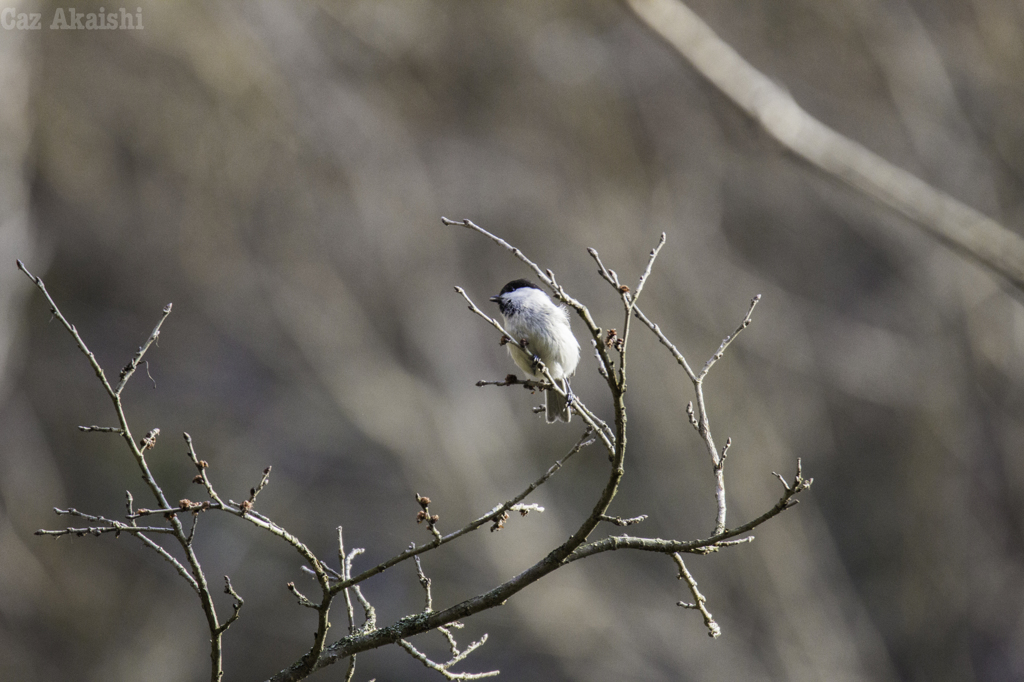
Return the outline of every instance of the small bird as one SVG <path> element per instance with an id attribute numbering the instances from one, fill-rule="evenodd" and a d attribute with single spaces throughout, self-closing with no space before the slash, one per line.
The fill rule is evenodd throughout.
<path id="1" fill-rule="evenodd" d="M 528 353 L 512 343 L 507 344 L 509 352 L 516 365 L 534 379 L 541 380 L 546 378 L 539 372 L 538 359 L 549 371 L 552 379 L 571 398 L 568 377 L 574 373 L 580 357 L 580 346 L 572 332 L 567 309 L 554 303 L 536 284 L 524 279 L 517 279 L 506 284 L 498 295 L 494 296 L 489 300 L 497 303 L 506 323 L 506 329 L 516 341 L 525 342 Z M 546 395 L 546 421 L 552 424 L 556 419 L 566 422 L 570 421 L 569 399 L 553 390 L 547 390 Z"/>

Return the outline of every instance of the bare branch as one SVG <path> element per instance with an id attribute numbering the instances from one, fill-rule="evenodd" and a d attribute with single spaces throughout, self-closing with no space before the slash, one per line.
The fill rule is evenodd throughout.
<path id="1" fill-rule="evenodd" d="M 640 309 L 635 307 L 633 311 L 635 316 L 655 333 L 661 343 L 667 347 L 677 362 L 684 370 L 689 378 L 694 382 L 698 381 L 698 377 L 693 371 L 685 358 L 672 342 L 667 338 L 658 325 L 649 320 L 645 314 Z"/>
<path id="2" fill-rule="evenodd" d="M 781 145 L 827 175 L 842 181 L 908 218 L 936 239 L 992 271 L 1009 279 L 1016 287 L 1024 289 L 1024 239 L 975 209 L 938 190 L 858 143 L 843 136 L 814 118 L 798 105 L 789 92 L 755 69 L 693 12 L 679 0 L 625 0 L 638 17 L 688 61 L 701 74 L 759 124 Z"/>
<path id="3" fill-rule="evenodd" d="M 421 507 L 421 511 L 417 515 L 417 524 L 426 521 L 428 529 L 434 537 L 434 545 L 440 544 L 443 538 L 441 534 L 436 527 L 436 525 L 439 519 L 439 515 L 431 515 L 429 509 L 430 499 L 416 494 L 416 498 Z"/>
<path id="4" fill-rule="evenodd" d="M 418 521 L 425 521 L 433 539 L 428 543 L 416 545 L 358 575 L 353 575 L 353 562 L 363 549 L 346 551 L 340 526 L 338 530 L 338 571 L 326 566 L 306 544 L 253 508 L 257 497 L 269 483 L 270 467 L 265 469 L 261 480 L 240 503 L 219 497 L 208 475 L 209 465 L 198 457 L 192 439 L 186 432 L 187 455 L 197 470 L 193 482 L 204 487 L 210 499 L 194 502 L 184 498 L 175 506 L 169 502 L 149 469 L 145 455 L 155 446 L 159 429 L 152 429 L 138 442 L 131 434 L 121 401 L 121 391 L 159 335 L 160 326 L 171 311 L 169 305 L 145 344 L 122 372 L 117 389 L 111 388 L 90 351 L 47 294 L 53 312 L 69 330 L 103 382 L 116 410 L 119 427 L 79 427 L 84 431 L 117 432 L 127 444 L 157 502 L 157 509 L 134 508 L 130 492 L 126 502 L 128 523 L 81 514 L 75 510 L 60 512 L 89 519 L 91 526 L 39 532 L 56 536 L 128 532 L 168 560 L 198 593 L 211 635 L 212 681 L 219 682 L 223 674 L 221 648 L 223 633 L 238 619 L 243 602 L 226 576 L 224 592 L 233 598 L 233 614 L 220 625 L 210 592 L 192 545 L 200 514 L 209 511 L 226 511 L 287 541 L 304 559 L 303 571 L 314 576 L 321 591 L 320 599 L 307 597 L 293 582 L 286 585 L 301 605 L 317 612 L 317 626 L 310 649 L 296 663 L 274 676 L 274 680 L 301 680 L 318 669 L 348 657 L 347 679 L 353 678 L 357 653 L 395 642 L 426 666 L 453 680 L 480 679 L 499 672 L 455 673 L 450 670 L 487 641 L 487 634 L 461 651 L 453 633 L 466 617 L 501 604 L 521 590 L 568 563 L 610 550 L 631 549 L 672 555 L 680 567 L 680 578 L 686 580 L 696 601 L 685 606 L 701 611 L 712 637 L 720 632 L 681 557 L 682 552 L 705 554 L 752 540 L 745 533 L 797 503 L 794 497 L 811 485 L 811 479 L 803 479 L 799 459 L 792 484 L 783 479 L 785 493 L 776 505 L 761 516 L 732 530 L 725 527 L 724 483 L 721 475 L 731 440 L 718 452 L 712 440 L 701 382 L 737 335 L 748 325 L 758 298 L 754 299 L 741 325 L 727 337 L 699 374 L 695 374 L 679 352 L 636 305 L 665 241 L 665 234 L 651 252 L 634 291 L 621 284 L 618 273 L 605 267 L 595 249 L 589 250 L 605 280 L 616 287 L 626 315 L 620 333 L 598 327 L 587 308 L 566 293 L 551 270 L 543 270 L 519 250 L 467 220 L 459 222 L 443 219 L 445 224 L 463 226 L 487 236 L 527 264 L 558 299 L 574 309 L 590 330 L 599 367 L 613 399 L 614 425 L 604 422 L 578 398 L 556 383 L 542 363 L 537 372 L 545 381 L 520 381 L 511 375 L 502 382 L 481 382 L 477 385 L 523 385 L 531 390 L 551 390 L 563 395 L 588 427 L 572 449 L 519 494 L 455 531 L 442 536 L 428 498 L 417 495 Z M 626 528 L 648 519 L 646 515 L 625 518 L 608 514 L 625 471 L 626 441 L 626 354 L 629 329 L 633 315 L 645 323 L 672 352 L 694 384 L 696 400 L 688 406 L 687 414 L 707 445 L 715 470 L 719 513 L 715 530 L 707 539 L 684 541 L 624 536 L 587 540 L 602 522 Z M 492 531 L 501 529 L 513 513 L 543 512 L 541 505 L 522 503 L 525 498 L 559 471 L 568 459 L 598 440 L 607 448 L 611 465 L 591 512 L 570 537 L 524 571 L 487 592 L 435 611 L 430 581 L 425 574 L 419 556 L 490 523 Z M 415 559 L 417 577 L 425 593 L 424 610 L 378 629 L 375 609 L 363 594 L 360 583 L 409 558 Z M 408 638 L 437 629 L 446 639 L 451 655 L 445 663 L 432 660 L 409 642 Z M 344 594 L 349 625 L 347 636 L 327 645 L 330 605 L 339 592 Z M 475 312 L 501 333 L 505 341 L 529 352 L 526 342 L 510 337 L 499 322 L 479 309 L 461 288 L 455 287 Z M 186 560 L 179 561 L 145 534 L 170 534 L 180 543 Z M 160 514 L 169 525 L 146 527 L 136 524 L 136 518 Z M 359 600 L 366 615 L 362 626 L 356 625 L 353 600 Z M 191 513 L 192 525 L 186 534 L 180 514 Z M 611 359 L 610 348 L 620 353 L 617 373 Z M 40 279 L 32 277 L 45 295 L 46 291 Z"/>
<path id="5" fill-rule="evenodd" d="M 269 477 L 272 467 L 269 466 L 264 469 L 262 479 L 258 485 L 250 490 L 250 496 L 247 501 L 248 501 L 249 505 L 246 509 L 251 509 L 255 502 L 257 496 L 266 486 L 269 481 Z"/>
<path id="6" fill-rule="evenodd" d="M 345 551 L 342 526 L 337 526 L 338 544 L 338 555 L 340 570 L 339 576 L 342 581 L 348 578 L 348 564 Z M 346 612 L 349 625 L 348 629 L 350 634 L 354 633 L 356 629 L 355 624 L 354 610 L 349 589 L 345 589 L 343 593 L 346 605 Z M 350 662 L 350 675 L 354 673 L 354 663 L 355 655 Z"/>
<path id="7" fill-rule="evenodd" d="M 352 589 L 364 610 L 364 624 L 360 630 L 371 630 L 376 627 L 376 612 L 374 608 L 363 594 L 359 585 L 354 585 Z M 364 550 L 353 550 L 353 554 L 360 553 Z"/>
<path id="8" fill-rule="evenodd" d="M 712 615 L 705 605 L 706 599 L 703 594 L 699 591 L 697 583 L 687 568 L 682 557 L 678 552 L 672 555 L 678 566 L 679 570 L 679 578 L 686 581 L 693 596 L 695 601 L 693 603 L 677 602 L 679 606 L 692 609 L 699 610 L 702 615 L 710 637 L 715 638 L 721 636 L 721 630 L 719 626 L 715 621 Z"/>
<path id="9" fill-rule="evenodd" d="M 700 374 L 698 375 L 697 380 L 701 380 L 705 377 L 712 366 L 723 356 L 725 351 L 740 333 L 750 325 L 753 311 L 757 304 L 761 299 L 761 295 L 757 294 L 752 299 L 747 313 L 743 320 L 734 332 L 725 338 L 716 352 L 706 363 Z"/>
<path id="10" fill-rule="evenodd" d="M 451 226 L 462 226 L 477 232 L 487 237 L 510 252 L 510 253 L 532 269 L 536 276 L 546 285 L 554 291 L 560 292 L 562 288 L 557 285 L 552 276 L 550 276 L 535 263 L 525 256 L 522 251 L 500 238 L 483 229 L 468 219 L 458 221 L 452 220 L 442 217 L 441 220 L 444 225 Z"/>
<path id="11" fill-rule="evenodd" d="M 662 231 L 658 244 L 651 250 L 646 268 L 639 278 L 637 286 L 631 296 L 631 304 L 630 309 L 634 306 L 640 295 L 646 282 L 650 275 L 656 258 L 666 241 L 666 233 Z"/>
<path id="12" fill-rule="evenodd" d="M 419 555 L 414 558 L 416 567 L 417 575 L 420 584 L 423 588 L 425 592 L 425 605 L 423 611 L 425 614 L 433 611 L 433 603 L 431 589 L 431 580 L 427 577 L 423 571 L 421 561 Z"/>
<path id="13" fill-rule="evenodd" d="M 403 561 L 452 541 L 483 526 L 489 522 L 493 522 L 515 505 L 519 503 L 557 472 L 570 458 L 594 442 L 591 429 L 587 429 L 571 450 L 561 459 L 556 462 L 539 478 L 513 498 L 497 506 L 463 527 L 443 537 L 441 541 L 413 547 L 390 559 L 354 577 L 347 575 L 343 581 L 333 586 L 331 590 L 338 591 L 364 581 Z"/>
<path id="14" fill-rule="evenodd" d="M 75 340 L 79 349 L 88 359 L 92 367 L 108 394 L 112 397 L 116 395 L 109 383 L 102 368 L 99 364 L 95 356 L 89 349 L 75 327 L 63 316 L 47 290 L 41 278 L 32 275 L 21 261 L 16 260 L 17 267 L 33 281 L 43 294 L 49 304 L 51 313 L 65 327 Z"/>
<path id="15" fill-rule="evenodd" d="M 69 527 L 64 529 L 52 530 L 42 529 L 35 531 L 34 535 L 57 537 L 67 535 L 73 535 L 79 537 L 90 535 L 98 537 L 103 534 L 112 532 L 118 535 L 122 532 L 133 534 L 142 533 L 173 534 L 174 530 L 169 527 L 144 527 L 128 525 L 114 521 L 111 523 L 119 523 L 115 526 L 93 526 L 81 528 Z"/>
<path id="16" fill-rule="evenodd" d="M 218 629 L 217 634 L 221 634 L 229 628 L 239 617 L 241 608 L 244 604 L 244 600 L 236 593 L 229 578 L 226 574 L 224 577 L 225 583 L 224 593 L 229 595 L 234 599 L 233 608 L 233 613 Z"/>
<path id="17" fill-rule="evenodd" d="M 785 493 L 773 507 L 758 517 L 732 529 L 727 529 L 700 540 L 680 541 L 628 536 L 615 536 L 606 538 L 580 546 L 566 559 L 567 563 L 608 551 L 631 549 L 668 554 L 676 552 L 704 554 L 722 547 L 726 547 L 749 542 L 752 538 L 733 539 L 748 532 L 795 505 L 798 501 L 795 496 L 811 487 L 814 479 L 803 479 L 801 461 L 797 459 L 797 472 L 792 483 L 787 483 Z"/>
<path id="18" fill-rule="evenodd" d="M 169 303 L 163 308 L 163 315 L 154 328 L 147 340 L 132 359 L 128 365 L 123 368 L 120 374 L 120 380 L 114 391 L 117 395 L 120 395 L 128 381 L 134 373 L 142 359 L 143 356 L 152 344 L 157 341 L 160 333 L 160 328 L 171 312 L 173 304 Z"/>
<path id="19" fill-rule="evenodd" d="M 629 518 L 613 517 L 604 515 L 600 515 L 600 520 L 611 523 L 617 526 L 623 527 L 638 524 L 642 522 L 648 518 L 648 515 L 641 515 Z"/>
<path id="20" fill-rule="evenodd" d="M 696 411 L 693 402 L 687 404 L 686 411 L 689 421 L 699 433 L 704 442 L 712 464 L 715 480 L 716 516 L 714 534 L 720 533 L 725 529 L 727 508 L 724 474 L 724 463 L 731 441 L 720 451 L 716 447 L 710 426 L 703 390 L 703 381 L 714 364 L 723 356 L 725 351 L 738 335 L 751 324 L 753 310 L 762 297 L 759 293 L 752 299 L 746 315 L 738 327 L 722 341 L 718 349 L 706 363 L 699 374 L 695 374 L 686 359 L 674 344 L 667 338 L 658 325 L 654 323 L 637 307 L 632 307 L 633 314 L 645 324 L 671 353 L 690 379 L 693 385 L 696 399 Z"/>
<path id="21" fill-rule="evenodd" d="M 78 426 L 78 429 L 83 432 L 105 432 L 121 434 L 122 432 L 121 427 L 112 427 L 90 426 Z"/>
<path id="22" fill-rule="evenodd" d="M 461 294 L 468 303 L 470 310 L 481 317 L 498 330 L 502 335 L 502 343 L 511 343 L 529 355 L 535 355 L 523 344 L 521 339 L 517 339 L 504 329 L 502 325 L 495 319 L 489 316 L 478 307 L 475 304 L 466 293 L 462 287 L 457 286 L 453 288 L 457 293 Z"/>
<path id="23" fill-rule="evenodd" d="M 160 433 L 160 428 L 153 428 L 139 441 L 139 447 L 143 450 L 149 450 L 156 446 L 156 440 Z"/>
<path id="24" fill-rule="evenodd" d="M 452 673 L 449 668 L 465 659 L 474 650 L 487 641 L 486 633 L 480 640 L 469 645 L 466 650 L 460 652 L 454 636 L 448 627 L 440 626 L 436 628 L 444 635 L 448 643 L 452 658 L 444 664 L 434 662 L 404 639 L 399 640 L 398 644 L 415 658 L 428 667 L 441 673 L 448 680 L 464 680 L 479 679 L 497 675 L 500 671 L 494 671 L 486 673 Z M 428 614 L 433 612 L 433 603 L 431 589 L 431 580 L 424 573 L 421 562 L 420 557 L 416 556 L 415 561 L 418 580 L 425 593 L 425 605 L 422 613 Z M 450 627 L 461 627 L 461 623 L 450 623 Z"/>
<path id="25" fill-rule="evenodd" d="M 617 290 L 622 286 L 616 273 L 606 268 L 601 259 L 596 249 L 589 247 L 587 249 L 588 254 L 594 259 L 598 266 L 598 274 Z"/>
<path id="26" fill-rule="evenodd" d="M 222 507 L 226 506 L 214 489 L 208 477 L 207 470 L 209 466 L 207 462 L 199 459 L 195 451 L 191 436 L 186 432 L 182 434 L 187 445 L 187 454 L 199 472 L 193 481 L 204 485 L 210 498 Z"/>
<path id="27" fill-rule="evenodd" d="M 196 592 L 200 592 L 200 587 L 196 580 L 182 564 L 164 548 L 145 535 L 143 531 L 164 533 L 168 531 L 160 527 L 152 529 L 146 529 L 126 524 L 100 516 L 90 515 L 72 508 L 65 510 L 53 508 L 58 515 L 69 515 L 96 522 L 107 524 L 112 530 L 103 532 L 115 532 L 120 531 L 128 533 L 140 540 L 143 544 L 157 553 L 166 561 L 172 565 L 175 570 Z M 70 534 L 63 531 L 57 532 L 42 530 L 36 532 L 37 535 L 65 535 Z M 173 534 L 174 529 L 170 529 Z"/>
<path id="28" fill-rule="evenodd" d="M 312 602 L 299 591 L 293 582 L 287 583 L 287 587 L 297 598 L 300 605 L 311 609 L 318 610 L 318 605 Z"/>
<path id="29" fill-rule="evenodd" d="M 517 385 L 521 385 L 525 388 L 531 391 L 542 390 L 547 390 L 551 386 L 547 381 L 528 380 L 520 380 L 514 374 L 510 374 L 500 381 L 493 381 L 481 380 L 476 382 L 476 387 L 494 386 L 501 387 Z"/>
<path id="30" fill-rule="evenodd" d="M 474 650 L 486 642 L 487 636 L 486 634 L 479 641 L 472 644 L 464 651 L 447 662 L 442 664 L 434 662 L 404 639 L 398 640 L 398 644 L 412 656 L 429 668 L 441 673 L 447 680 L 472 680 L 493 677 L 501 674 L 498 670 L 482 673 L 454 673 L 447 669 L 462 660 Z"/>
<path id="31" fill-rule="evenodd" d="M 144 453 L 131 434 L 121 401 L 120 393 L 112 388 L 94 355 L 89 349 L 75 327 L 65 318 L 48 292 L 41 278 L 31 274 L 19 259 L 17 266 L 33 281 L 43 294 L 49 304 L 51 312 L 71 334 L 80 350 L 88 359 L 96 374 L 111 400 L 118 418 L 119 425 L 118 430 L 130 449 L 141 471 L 144 480 L 161 507 L 170 507 L 168 500 L 153 475 L 146 461 Z M 184 550 L 191 570 L 190 583 L 197 586 L 202 605 L 212 632 L 218 626 L 211 596 L 200 566 L 192 550 L 184 530 L 177 518 L 172 516 L 170 520 L 176 538 Z M 164 315 L 154 332 L 158 331 L 160 325 L 169 313 L 169 307 L 164 309 Z"/>

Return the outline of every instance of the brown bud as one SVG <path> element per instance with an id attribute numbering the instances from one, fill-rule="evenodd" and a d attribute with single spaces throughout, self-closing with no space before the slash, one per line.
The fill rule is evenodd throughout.
<path id="1" fill-rule="evenodd" d="M 197 474 L 193 479 L 192 482 L 195 484 L 201 484 L 203 483 L 203 479 L 202 475 Z"/>
<path id="2" fill-rule="evenodd" d="M 494 532 L 503 529 L 506 521 L 508 520 L 509 516 L 508 512 L 506 511 L 494 519 L 494 523 L 490 529 L 491 532 Z"/>
<path id="3" fill-rule="evenodd" d="M 152 449 L 155 445 L 156 439 L 160 432 L 160 428 L 154 428 L 147 433 L 140 441 L 139 446 L 145 450 Z"/>
<path id="4" fill-rule="evenodd" d="M 245 500 L 239 505 L 243 512 L 247 512 L 247 511 L 251 510 L 252 506 L 253 506 L 251 501 L 247 500 Z"/>

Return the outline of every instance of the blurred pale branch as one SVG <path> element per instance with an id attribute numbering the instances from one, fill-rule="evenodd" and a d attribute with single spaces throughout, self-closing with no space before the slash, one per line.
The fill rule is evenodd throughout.
<path id="1" fill-rule="evenodd" d="M 910 219 L 935 238 L 1007 279 L 1020 289 L 1024 289 L 1024 239 L 987 216 L 934 187 L 818 121 L 799 106 L 788 92 L 752 66 L 685 5 L 677 0 L 625 0 L 627 4 L 645 24 L 692 64 L 695 69 L 758 123 L 785 148 L 828 175 L 844 182 Z"/>

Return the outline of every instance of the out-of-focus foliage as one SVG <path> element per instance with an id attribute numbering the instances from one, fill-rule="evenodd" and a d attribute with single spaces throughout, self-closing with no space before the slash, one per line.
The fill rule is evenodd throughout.
<path id="1" fill-rule="evenodd" d="M 611 327 L 619 325 L 616 300 L 584 252 L 591 245 L 626 279 L 636 278 L 661 230 L 669 238 L 645 291 L 645 311 L 700 365 L 741 318 L 753 293 L 764 294 L 753 325 L 715 369 L 706 388 L 716 436 L 733 438 L 727 471 L 733 525 L 770 506 L 798 456 L 816 483 L 801 505 L 759 530 L 755 543 L 689 563 L 725 635 L 712 642 L 696 614 L 673 605 L 689 596 L 668 557 L 614 553 L 561 570 L 498 609 L 467 621 L 467 636 L 492 635 L 474 662 L 514 680 L 1003 680 L 1024 677 L 1024 422 L 1024 312 L 1000 284 L 907 225 L 782 153 L 616 3 L 369 1 L 343 3 L 209 2 L 142 4 L 143 31 L 50 31 L 56 4 L 10 6 L 42 13 L 42 31 L 0 30 L 0 651 L 0 679 L 184 680 L 207 674 L 206 629 L 195 596 L 160 558 L 127 538 L 41 539 L 31 532 L 58 524 L 52 505 L 117 516 L 126 487 L 148 505 L 133 462 L 115 438 L 74 428 L 114 422 L 94 375 L 13 264 L 17 256 L 38 272 L 111 374 L 127 362 L 170 300 L 175 311 L 125 396 L 135 431 L 162 428 L 151 462 L 171 498 L 197 497 L 179 433 L 188 430 L 222 494 L 240 500 L 272 464 L 258 507 L 328 557 L 339 524 L 367 567 L 429 536 L 415 521 L 414 491 L 430 496 L 442 530 L 454 528 L 520 490 L 570 447 L 581 431 L 532 416 L 527 392 L 472 386 L 513 369 L 494 332 L 468 313 L 451 286 L 462 285 L 480 304 L 524 268 L 477 235 L 441 226 L 439 216 L 468 217 L 526 250 Z M 698 1 L 691 7 L 822 121 L 1018 231 L 1024 216 L 1024 7 L 1012 0 Z M 650 514 L 643 535 L 686 538 L 707 534 L 714 521 L 711 466 L 683 414 L 690 384 L 653 337 L 636 328 L 633 339 L 629 462 L 615 514 Z M 283 587 L 303 580 L 294 551 L 234 519 L 201 517 L 197 545 L 213 583 L 227 572 L 247 604 L 225 641 L 229 679 L 261 679 L 295 660 L 309 644 L 314 619 Z M 536 496 L 546 510 L 424 557 L 439 608 L 487 589 L 538 559 L 588 513 L 608 462 L 584 453 Z M 383 623 L 422 607 L 413 567 L 404 564 L 364 585 Z M 363 655 L 359 679 L 432 679 L 432 674 L 396 648 Z M 573 387 L 600 411 L 604 393 L 586 352 Z"/>

